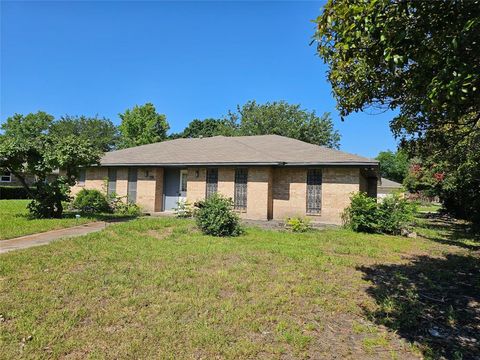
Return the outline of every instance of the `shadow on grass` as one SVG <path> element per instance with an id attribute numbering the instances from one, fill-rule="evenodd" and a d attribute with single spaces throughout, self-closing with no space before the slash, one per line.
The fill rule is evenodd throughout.
<path id="1" fill-rule="evenodd" d="M 478 359 L 480 354 L 480 259 L 474 256 L 450 254 L 444 258 L 435 258 L 427 256 L 416 256 L 409 264 L 383 264 L 356 268 L 364 273 L 364 279 L 373 283 L 367 291 L 375 300 L 379 307 L 375 311 L 365 310 L 368 317 L 373 321 L 389 328 L 411 342 L 416 342 L 426 357 L 437 358 L 443 356 L 448 359 Z"/>
<path id="2" fill-rule="evenodd" d="M 443 244 L 457 246 L 471 250 L 480 250 L 480 233 L 474 231 L 469 223 L 452 218 L 447 215 L 436 213 L 428 213 L 419 215 L 421 224 L 418 230 L 420 235 L 425 238 Z"/>

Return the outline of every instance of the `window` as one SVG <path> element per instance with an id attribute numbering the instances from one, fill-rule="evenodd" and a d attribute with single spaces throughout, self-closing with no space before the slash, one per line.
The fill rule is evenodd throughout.
<path id="1" fill-rule="evenodd" d="M 210 197 L 212 195 L 217 192 L 218 188 L 218 169 L 214 168 L 210 168 L 212 169 L 207 169 L 206 178 L 206 198 Z"/>
<path id="2" fill-rule="evenodd" d="M 186 193 L 187 191 L 187 183 L 188 171 L 186 170 L 182 170 L 180 173 L 180 192 L 182 193 Z"/>
<path id="3" fill-rule="evenodd" d="M 234 197 L 234 210 L 246 211 L 247 207 L 247 192 L 248 174 L 248 170 L 245 168 L 236 168 L 235 171 Z"/>
<path id="4" fill-rule="evenodd" d="M 322 181 L 322 171 L 319 169 L 307 169 L 307 190 L 306 209 L 306 213 L 313 215 L 320 214 L 321 210 L 321 203 Z"/>
<path id="5" fill-rule="evenodd" d="M 85 186 L 86 173 L 86 169 L 85 168 L 81 168 L 79 171 L 78 184 L 80 186 Z"/>
<path id="6" fill-rule="evenodd" d="M 136 203 L 137 189 L 137 172 L 138 174 L 137 168 L 129 168 L 128 171 L 128 177 L 127 194 L 127 198 L 128 202 L 132 203 Z"/>
<path id="7" fill-rule="evenodd" d="M 12 178 L 11 180 L 11 173 L 7 172 L 5 172 L 0 174 L 0 182 L 11 182 Z"/>
<path id="8" fill-rule="evenodd" d="M 116 193 L 116 185 L 117 169 L 115 168 L 108 168 L 108 177 L 107 194 L 110 195 L 114 193 Z"/>

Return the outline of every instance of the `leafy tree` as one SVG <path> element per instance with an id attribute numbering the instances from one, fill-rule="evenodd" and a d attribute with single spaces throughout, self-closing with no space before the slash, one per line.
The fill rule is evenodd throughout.
<path id="1" fill-rule="evenodd" d="M 382 176 L 388 179 L 402 183 L 404 179 L 408 172 L 409 166 L 409 161 L 407 153 L 404 151 L 400 150 L 395 153 L 389 150 L 378 153 L 380 154 L 376 158 L 380 163 L 380 168 Z"/>
<path id="2" fill-rule="evenodd" d="M 425 167 L 437 173 L 442 172 L 446 176 L 437 188 L 449 211 L 456 213 L 464 213 L 467 217 L 480 223 L 480 210 L 471 212 L 480 201 L 478 170 L 480 166 L 478 144 L 480 129 L 480 103 L 479 99 L 480 79 L 480 44 L 478 37 L 480 30 L 480 2 L 476 0 L 436 1 L 393 1 L 386 0 L 355 2 L 344 0 L 329 0 L 325 6 L 323 12 L 316 20 L 318 27 L 315 37 L 319 54 L 329 66 L 328 76 L 342 117 L 369 107 L 399 109 L 399 114 L 391 121 L 391 129 L 410 153 L 420 156 Z"/>
<path id="3" fill-rule="evenodd" d="M 257 135 L 274 134 L 293 138 L 313 144 L 327 146 L 333 148 L 339 148 L 340 134 L 335 130 L 330 115 L 326 113 L 319 117 L 312 111 L 308 111 L 300 108 L 300 105 L 296 105 L 289 104 L 283 101 L 262 104 L 258 104 L 254 101 L 249 101 L 241 107 L 237 106 L 237 113 L 229 112 L 228 117 L 231 123 L 239 122 L 238 131 L 239 135 Z"/>
<path id="4" fill-rule="evenodd" d="M 79 138 L 86 139 L 90 141 L 93 147 L 103 152 L 111 151 L 115 146 L 118 139 L 118 131 L 116 127 L 109 119 L 96 117 L 92 118 L 81 116 L 70 116 L 66 115 L 53 123 L 51 127 L 51 133 L 60 137 L 69 135 L 73 135 Z"/>
<path id="5" fill-rule="evenodd" d="M 44 218 L 58 218 L 62 216 L 63 210 L 62 201 L 69 200 L 69 187 L 74 185 L 80 168 L 98 162 L 100 155 L 99 149 L 94 149 L 89 141 L 71 134 L 67 135 L 60 135 L 51 130 L 55 120 L 52 116 L 44 112 L 38 112 L 34 114 L 23 115 L 17 114 L 7 119 L 1 127 L 4 133 L 0 137 L 0 170 L 5 170 L 15 175 L 33 200 L 29 205 L 29 209 L 33 216 Z M 48 183 L 47 178 L 53 171 L 61 168 L 62 174 L 52 181 Z M 25 173 L 33 174 L 36 180 L 32 186 L 27 183 Z"/>
<path id="6" fill-rule="evenodd" d="M 181 133 L 175 134 L 170 135 L 170 138 L 188 138 L 209 137 L 221 135 L 226 136 L 234 136 L 237 130 L 237 126 L 235 122 L 230 121 L 226 119 L 220 119 L 208 118 L 203 120 L 196 119 L 190 122 L 188 126 Z"/>
<path id="7" fill-rule="evenodd" d="M 121 134 L 119 147 L 124 148 L 164 141 L 167 137 L 167 133 L 169 126 L 165 115 L 157 113 L 154 105 L 150 103 L 140 106 L 136 105 L 133 109 L 127 109 L 123 114 L 119 114 L 122 121 L 119 130 Z"/>

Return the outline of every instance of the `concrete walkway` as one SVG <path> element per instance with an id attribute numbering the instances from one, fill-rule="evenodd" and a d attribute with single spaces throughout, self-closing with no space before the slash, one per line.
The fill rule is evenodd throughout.
<path id="1" fill-rule="evenodd" d="M 0 254 L 19 249 L 22 249 L 47 244 L 55 240 L 62 238 L 79 236 L 102 230 L 110 223 L 102 222 L 92 222 L 77 226 L 40 233 L 34 234 L 6 240 L 0 240 Z"/>

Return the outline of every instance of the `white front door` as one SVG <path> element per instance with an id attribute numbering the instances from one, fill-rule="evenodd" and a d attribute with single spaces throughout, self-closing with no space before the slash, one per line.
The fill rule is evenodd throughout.
<path id="1" fill-rule="evenodd" d="M 179 194 L 179 201 L 186 201 L 187 191 L 187 174 L 188 174 L 187 170 L 180 170 L 180 175 Z"/>

